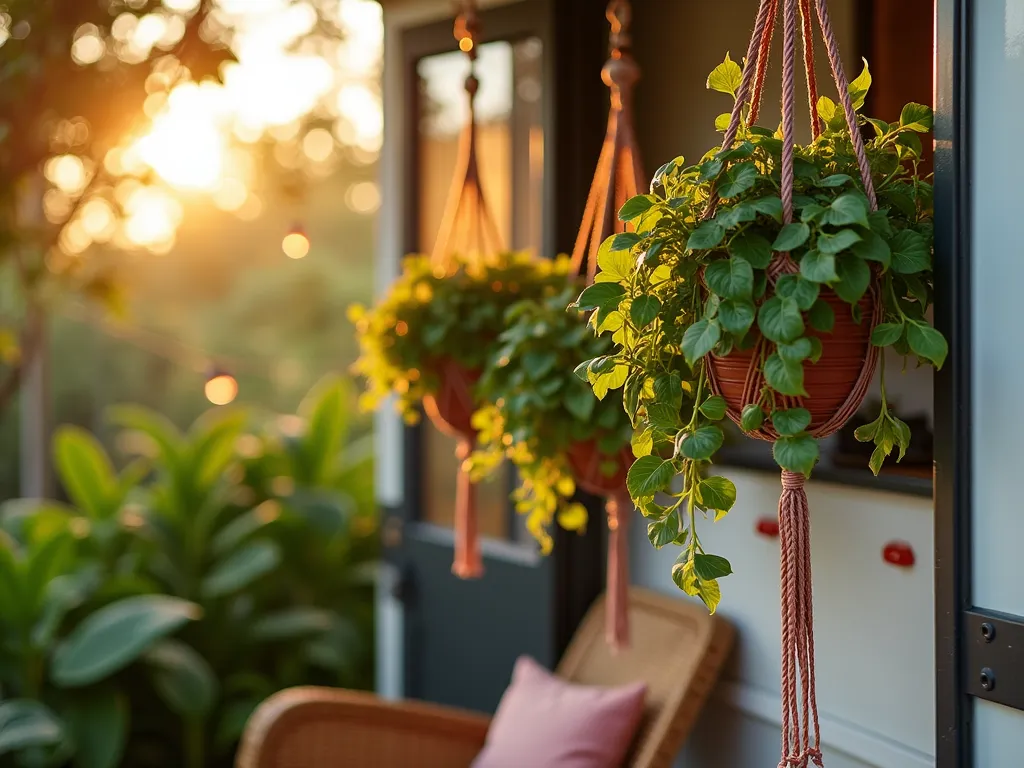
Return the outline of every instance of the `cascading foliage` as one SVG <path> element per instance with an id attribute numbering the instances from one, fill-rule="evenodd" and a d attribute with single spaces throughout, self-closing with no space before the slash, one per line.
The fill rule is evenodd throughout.
<path id="1" fill-rule="evenodd" d="M 696 165 L 677 158 L 656 171 L 650 193 L 630 199 L 618 214 L 636 230 L 610 238 L 601 246 L 600 263 L 606 279 L 584 290 L 574 306 L 593 313 L 590 322 L 599 335 L 614 333 L 614 351 L 588 359 L 579 369 L 599 394 L 621 386 L 624 406 L 634 425 L 633 450 L 637 458 L 627 477 L 630 494 L 648 521 L 649 536 L 656 548 L 672 543 L 684 548 L 672 572 L 676 584 L 688 594 L 700 596 L 713 612 L 721 597 L 718 579 L 733 572 L 727 559 L 704 551 L 696 526 L 698 516 L 722 518 L 737 500 L 733 482 L 708 473 L 725 437 L 720 424 L 727 410 L 724 398 L 710 395 L 706 357 L 753 349 L 759 337 L 767 340 L 756 363 L 765 383 L 756 400 L 743 410 L 740 426 L 745 433 L 757 430 L 769 419 L 780 436 L 774 447 L 775 461 L 785 470 L 809 475 L 819 457 L 818 441 L 808 432 L 812 415 L 803 407 L 787 407 L 784 399 L 805 396 L 804 372 L 821 357 L 821 335 L 832 332 L 836 313 L 821 293 L 828 288 L 847 306 L 855 323 L 864 322 L 861 303 L 875 276 L 885 315 L 870 335 L 873 346 L 890 348 L 908 360 L 941 367 L 947 353 L 947 342 L 926 318 L 932 298 L 932 186 L 918 172 L 922 150 L 920 134 L 932 130 L 932 111 L 925 105 L 908 103 L 896 124 L 858 115 L 859 125 L 874 136 L 865 143 L 880 207 L 873 212 L 864 191 L 842 109 L 825 96 L 816 105 L 824 132 L 810 144 L 795 147 L 794 221 L 783 226 L 781 187 L 782 132 L 742 123 L 733 146 L 708 152 Z M 902 459 L 910 440 L 910 429 L 893 414 L 886 401 L 884 364 L 879 418 L 856 431 L 857 439 L 876 444 L 869 464 L 875 474 L 894 449 Z M 708 87 L 735 97 L 742 77 L 739 65 L 727 58 L 708 78 Z M 775 252 L 788 252 L 800 270 L 771 282 L 766 271 Z M 868 65 L 849 88 L 856 110 L 862 108 L 871 80 Z M 730 115 L 724 114 L 715 123 L 723 131 Z M 718 204 L 708 211 L 714 189 Z"/>
<path id="2" fill-rule="evenodd" d="M 581 354 L 594 357 L 612 352 L 613 339 L 592 335 L 580 315 L 565 311 L 580 287 L 571 285 L 544 298 L 523 300 L 512 305 L 505 313 L 506 324 L 477 388 L 486 404 L 474 415 L 473 424 L 479 431 L 479 448 L 470 459 L 475 479 L 493 472 L 507 457 L 516 467 L 521 483 L 512 494 L 518 512 L 526 517 L 526 526 L 547 554 L 553 545 L 549 529 L 554 520 L 568 530 L 581 530 L 588 520 L 584 505 L 572 501 L 577 486 L 566 455 L 571 444 L 595 440 L 603 458 L 601 470 L 610 477 L 621 468 L 616 456 L 629 445 L 631 425 L 617 390 L 605 399 L 607 380 L 595 391 L 572 372 Z M 570 262 L 560 257 L 552 267 L 568 281 Z"/>

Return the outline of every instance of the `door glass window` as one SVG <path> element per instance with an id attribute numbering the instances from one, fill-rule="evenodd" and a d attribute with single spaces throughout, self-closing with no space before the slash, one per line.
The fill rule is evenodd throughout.
<path id="1" fill-rule="evenodd" d="M 529 38 L 517 42 L 497 41 L 480 44 L 477 71 L 480 84 L 476 102 L 481 183 L 504 244 L 513 248 L 539 252 L 541 244 L 543 140 L 541 84 L 542 47 L 539 39 Z M 428 253 L 432 250 L 451 184 L 458 148 L 459 134 L 468 116 L 464 84 L 469 65 L 463 53 L 455 51 L 426 57 L 418 62 L 419 251 Z M 454 441 L 426 423 L 423 429 L 423 520 L 445 526 L 452 525 L 458 462 L 454 455 Z M 511 472 L 496 472 L 494 478 L 478 486 L 481 533 L 490 538 L 511 539 L 509 500 Z"/>

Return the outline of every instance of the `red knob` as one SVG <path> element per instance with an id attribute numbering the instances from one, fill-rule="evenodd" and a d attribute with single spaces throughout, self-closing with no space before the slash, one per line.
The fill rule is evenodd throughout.
<path id="1" fill-rule="evenodd" d="M 768 537 L 778 537 L 779 533 L 779 521 L 775 518 L 765 517 L 759 519 L 756 524 L 756 531 L 761 535 Z"/>
<path id="2" fill-rule="evenodd" d="M 910 544 L 903 541 L 893 541 L 886 544 L 883 549 L 883 557 L 886 562 L 898 567 L 905 567 L 909 568 L 915 564 L 915 554 Z"/>

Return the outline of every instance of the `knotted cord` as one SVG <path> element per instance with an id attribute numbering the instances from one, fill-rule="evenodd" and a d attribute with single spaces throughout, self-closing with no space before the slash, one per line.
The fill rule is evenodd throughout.
<path id="1" fill-rule="evenodd" d="M 459 138 L 458 160 L 431 258 L 434 264 L 451 270 L 454 257 L 459 254 L 465 258 L 478 258 L 484 254 L 500 252 L 505 248 L 491 211 L 487 203 L 480 178 L 477 156 L 477 126 L 475 100 L 480 84 L 476 72 L 481 25 L 474 0 L 463 0 L 461 15 L 457 17 L 454 28 L 454 35 L 469 62 L 469 71 L 464 86 L 467 96 L 468 116 Z"/>
<path id="2" fill-rule="evenodd" d="M 779 507 L 782 650 L 781 681 L 782 715 L 781 768 L 805 768 L 809 761 L 822 766 L 815 684 L 809 509 L 802 474 L 783 470 Z M 796 35 L 799 28 L 802 40 L 812 135 L 817 139 L 822 132 L 817 110 L 817 85 L 814 73 L 811 0 L 761 0 L 737 96 L 721 149 L 731 149 L 737 137 L 744 107 L 749 105 L 748 122 L 753 125 L 758 116 L 777 15 L 781 4 L 783 33 L 781 197 L 785 224 L 793 222 Z M 825 0 L 813 0 L 865 193 L 872 211 L 878 208 L 870 166 Z M 861 370 L 845 402 L 821 424 L 812 424 L 809 433 L 816 438 L 829 436 L 841 428 L 858 410 L 870 386 L 878 358 L 878 348 L 869 344 Z M 771 343 L 762 336 L 755 345 L 744 383 L 742 404 L 758 402 L 764 383 L 761 363 Z M 789 253 L 776 252 L 767 270 L 768 281 L 773 285 L 782 275 L 800 272 Z M 877 273 L 870 286 L 871 328 L 881 321 L 884 308 L 878 297 Z M 776 440 L 779 436 L 769 422 L 749 434 L 763 440 Z M 712 392 L 722 393 L 713 363 L 706 366 Z M 702 218 L 711 219 L 718 203 L 717 194 L 714 190 Z M 801 398 L 783 397 L 786 408 L 802 404 Z M 730 408 L 729 417 L 739 424 L 741 414 Z"/>
<path id="3" fill-rule="evenodd" d="M 617 211 L 646 184 L 633 124 L 633 89 L 640 76 L 640 71 L 631 53 L 631 8 L 628 0 L 610 0 L 605 14 L 610 24 L 610 57 L 602 70 L 602 79 L 610 90 L 610 110 L 605 138 L 572 254 L 572 278 L 585 272 L 587 286 L 593 283 L 599 269 L 598 256 L 601 245 L 608 237 L 626 230 L 626 224 L 618 220 Z M 628 593 L 628 523 L 634 509 L 623 480 L 619 487 L 607 489 L 594 482 L 588 490 L 606 496 L 606 510 L 609 534 L 606 570 L 606 640 L 615 651 L 629 646 Z M 595 478 L 600 474 L 600 461 L 594 461 L 592 466 L 576 469 Z M 576 478 L 585 489 L 588 484 L 584 476 Z"/>

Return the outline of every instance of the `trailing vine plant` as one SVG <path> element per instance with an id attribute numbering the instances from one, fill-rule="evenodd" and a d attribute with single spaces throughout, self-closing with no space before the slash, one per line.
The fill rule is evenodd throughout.
<path id="1" fill-rule="evenodd" d="M 578 370 L 601 398 L 605 391 L 622 386 L 622 401 L 634 425 L 632 444 L 636 460 L 628 474 L 628 491 L 648 521 L 649 537 L 656 548 L 673 543 L 683 548 L 672 573 L 676 585 L 715 610 L 721 595 L 718 580 L 733 571 L 728 559 L 706 552 L 697 530 L 698 517 L 723 518 L 737 499 L 732 481 L 708 473 L 725 436 L 720 425 L 727 412 L 726 400 L 710 392 L 708 358 L 752 351 L 761 336 L 768 341 L 756 362 L 765 382 L 756 400 L 743 409 L 739 427 L 753 433 L 769 420 L 779 435 L 772 454 L 781 469 L 809 476 L 819 457 L 818 441 L 809 433 L 812 413 L 792 400 L 805 395 L 804 374 L 822 355 L 822 340 L 834 330 L 837 304 L 858 324 L 871 321 L 862 315 L 873 284 L 884 314 L 869 336 L 873 346 L 889 348 L 911 361 L 941 367 L 947 353 L 946 341 L 927 319 L 932 297 L 932 185 L 918 174 L 923 134 L 933 127 L 930 107 L 908 103 L 895 124 L 857 114 L 859 125 L 873 137 L 865 144 L 880 208 L 871 212 L 841 108 L 824 96 L 816 104 L 823 131 L 811 144 L 795 147 L 794 222 L 783 225 L 780 170 L 783 145 L 781 131 L 748 124 L 746 108 L 735 143 L 723 150 L 716 148 L 690 166 L 680 156 L 659 168 L 649 193 L 629 199 L 618 215 L 636 230 L 609 238 L 602 246 L 602 269 L 609 278 L 584 290 L 573 306 L 592 313 L 591 324 L 599 335 L 614 333 L 614 351 L 589 358 Z M 893 450 L 901 460 L 910 441 L 910 429 L 888 408 L 883 364 L 881 408 L 878 418 L 855 431 L 858 440 L 875 443 L 869 466 L 876 475 Z M 708 88 L 736 97 L 743 72 L 728 56 L 708 77 Z M 800 271 L 770 280 L 767 270 L 774 252 L 787 251 Z M 859 113 L 872 80 L 866 62 L 862 73 L 850 85 L 850 95 Z M 729 114 L 716 119 L 716 128 L 725 130 Z"/>
<path id="2" fill-rule="evenodd" d="M 415 255 L 405 258 L 402 271 L 385 296 L 370 309 L 356 304 L 349 309 L 349 317 L 355 324 L 361 353 L 352 370 L 366 379 L 367 388 L 360 399 L 360 408 L 373 411 L 390 394 L 395 394 L 395 407 L 408 423 L 416 423 L 420 417 L 419 404 L 426 395 L 435 394 L 439 385 L 436 363 L 448 357 L 468 370 L 482 370 L 489 351 L 505 328 L 505 311 L 516 302 L 558 294 L 565 285 L 565 267 L 558 262 L 533 258 L 527 254 L 509 252 L 468 259 L 454 258 L 447 267 L 440 267 L 427 256 Z"/>
<path id="3" fill-rule="evenodd" d="M 500 336 L 477 388 L 484 405 L 474 414 L 473 422 L 478 431 L 478 448 L 470 459 L 474 480 L 492 473 L 507 457 L 517 469 L 521 483 L 513 492 L 517 512 L 525 516 L 526 526 L 547 555 L 553 543 L 549 528 L 554 520 L 567 530 L 582 530 L 588 521 L 586 507 L 573 500 L 576 484 L 567 453 L 572 445 L 594 440 L 602 458 L 600 471 L 610 478 L 622 467 L 616 456 L 629 447 L 632 428 L 617 390 L 606 398 L 608 379 L 594 390 L 572 373 L 581 353 L 592 358 L 612 352 L 612 338 L 591 335 L 582 317 L 565 309 L 579 290 L 578 284 L 565 287 L 571 265 L 564 257 L 553 264 L 553 270 L 563 276 L 563 290 L 541 298 L 525 299 L 512 305 L 505 313 L 507 327 Z"/>

